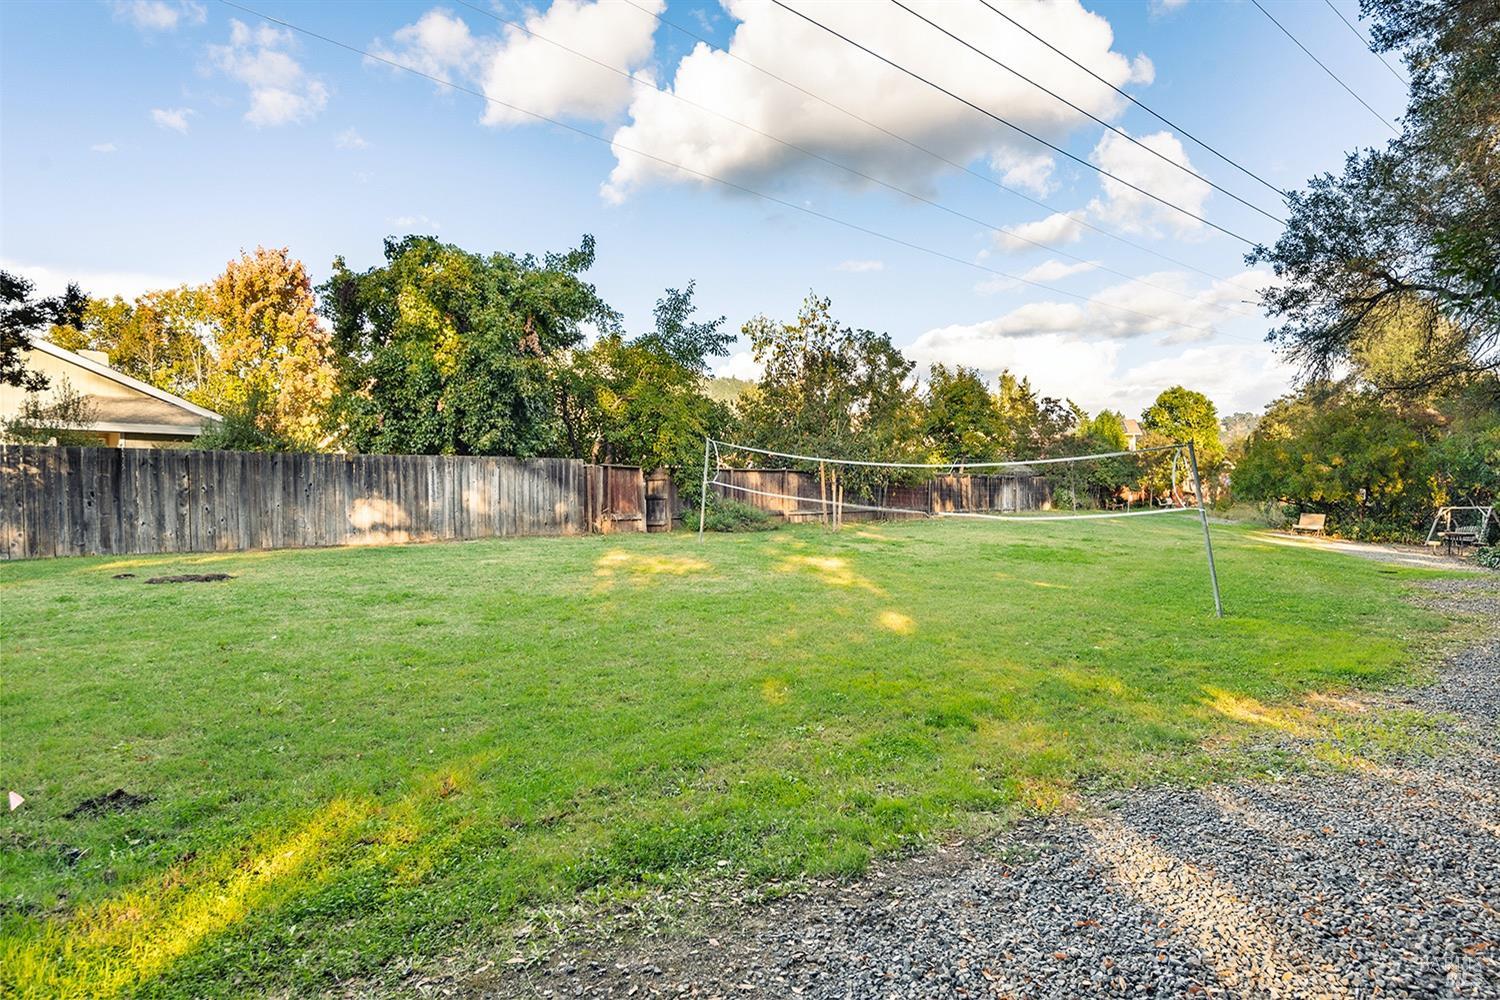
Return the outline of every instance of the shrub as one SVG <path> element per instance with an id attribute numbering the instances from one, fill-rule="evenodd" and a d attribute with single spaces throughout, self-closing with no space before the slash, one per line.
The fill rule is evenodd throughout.
<path id="1" fill-rule="evenodd" d="M 710 502 L 704 524 L 707 530 L 721 532 L 748 532 L 774 530 L 779 526 L 768 513 L 756 507 L 734 500 L 715 498 Z"/>
<path id="2" fill-rule="evenodd" d="M 1478 549 L 1476 553 L 1476 561 L 1479 565 L 1492 569 L 1500 570 L 1500 546 L 1489 546 Z"/>
<path id="3" fill-rule="evenodd" d="M 221 412 L 222 420 L 207 425 L 191 444 L 192 448 L 204 450 L 281 452 L 299 450 L 291 440 L 265 427 L 263 397 L 253 394 L 245 404 L 226 408 Z"/>

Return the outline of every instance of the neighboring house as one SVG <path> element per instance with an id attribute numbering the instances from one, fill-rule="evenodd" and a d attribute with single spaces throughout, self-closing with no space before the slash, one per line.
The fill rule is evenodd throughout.
<path id="1" fill-rule="evenodd" d="M 71 352 L 42 339 L 33 339 L 31 349 L 24 353 L 24 366 L 47 377 L 51 386 L 41 394 L 45 397 L 63 379 L 88 401 L 95 414 L 94 422 L 84 429 L 99 434 L 101 444 L 112 447 L 159 447 L 185 444 L 204 430 L 208 424 L 221 420 L 220 415 L 109 367 L 107 354 L 99 351 Z M 0 385 L 0 419 L 13 418 L 20 410 L 26 395 L 18 386 Z"/>
<path id="2" fill-rule="evenodd" d="M 1137 450 L 1139 439 L 1143 433 L 1141 426 L 1137 420 L 1130 418 L 1123 419 L 1123 426 L 1127 444 L 1127 449 L 1131 451 Z"/>

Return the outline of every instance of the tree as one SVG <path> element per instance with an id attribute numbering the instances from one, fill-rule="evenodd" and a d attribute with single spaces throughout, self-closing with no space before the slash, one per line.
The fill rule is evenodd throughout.
<path id="1" fill-rule="evenodd" d="M 1106 409 L 1091 419 L 1086 419 L 1079 421 L 1079 433 L 1093 445 L 1097 445 L 1096 451 L 1125 451 L 1128 446 L 1123 414 L 1119 412 Z"/>
<path id="2" fill-rule="evenodd" d="M 16 415 L 0 422 L 0 439 L 21 443 L 48 444 L 63 446 L 99 444 L 99 434 L 90 429 L 97 420 L 97 409 L 88 397 L 77 392 L 63 376 L 45 398 L 41 390 L 28 390 Z"/>
<path id="3" fill-rule="evenodd" d="M 1408 342 L 1407 365 L 1367 365 L 1367 371 L 1385 391 L 1422 392 L 1449 381 L 1500 370 L 1500 155 L 1500 5 L 1442 0 L 1364 0 L 1363 11 L 1372 18 L 1375 47 L 1403 53 L 1413 81 L 1401 135 L 1385 148 L 1349 155 L 1341 175 L 1324 174 L 1290 196 L 1287 229 L 1272 247 L 1257 247 L 1246 259 L 1252 264 L 1269 262 L 1280 280 L 1262 292 L 1264 307 L 1282 323 L 1271 335 L 1312 381 L 1327 379 L 1339 366 L 1369 352 L 1369 343 L 1399 325 Z"/>
<path id="4" fill-rule="evenodd" d="M 1003 370 L 999 377 L 998 405 L 1001 413 L 1003 451 L 1009 457 L 1024 459 L 1043 457 L 1059 449 L 1076 427 L 1077 412 L 1069 403 L 1050 397 L 1038 396 L 1027 377 L 1018 378 L 1008 370 Z"/>
<path id="5" fill-rule="evenodd" d="M 214 359 L 205 379 L 193 395 L 205 405 L 224 410 L 246 411 L 255 399 L 264 401 L 256 414 L 261 429 L 303 447 L 315 447 L 326 437 L 325 417 L 335 386 L 331 339 L 318 323 L 312 284 L 301 262 L 290 257 L 289 250 L 259 248 L 230 261 L 224 272 L 205 289 L 204 313 L 212 334 Z"/>
<path id="6" fill-rule="evenodd" d="M 1193 443 L 1199 468 L 1205 479 L 1223 462 L 1225 452 L 1220 438 L 1218 416 L 1214 405 L 1204 394 L 1178 386 L 1174 386 L 1161 392 L 1152 405 L 1143 412 L 1141 421 L 1144 429 L 1158 434 L 1167 442 Z"/>
<path id="7" fill-rule="evenodd" d="M 576 442 L 574 457 L 654 468 L 663 466 L 680 470 L 684 484 L 694 479 L 705 436 L 721 434 L 729 419 L 728 407 L 709 398 L 704 390 L 709 354 L 723 354 L 731 337 L 722 333 L 723 317 L 707 322 L 692 321 L 693 283 L 683 292 L 670 288 L 654 309 L 655 329 L 630 341 L 618 332 L 605 333 L 589 349 L 576 351 L 560 371 L 559 408 L 570 441 Z"/>
<path id="8" fill-rule="evenodd" d="M 977 370 L 960 366 L 950 369 L 941 363 L 931 366 L 923 409 L 921 434 L 934 461 L 955 462 L 973 462 L 993 460 L 1000 457 L 1003 431 L 999 406 Z"/>
<path id="9" fill-rule="evenodd" d="M 709 375 L 708 358 L 725 356 L 736 335 L 724 329 L 725 316 L 707 321 L 695 321 L 691 318 L 696 309 L 693 303 L 696 282 L 690 281 L 685 290 L 667 289 L 663 297 L 656 302 L 653 312 L 655 330 L 637 339 L 638 345 L 659 351 L 685 369 L 701 377 Z"/>
<path id="10" fill-rule="evenodd" d="M 1311 384 L 1271 404 L 1261 418 L 1232 474 L 1236 495 L 1255 501 L 1288 503 L 1296 509 L 1330 514 L 1330 529 L 1358 537 L 1410 540 L 1424 534 L 1436 507 L 1446 504 L 1492 504 L 1500 492 L 1500 414 L 1490 403 L 1490 388 L 1444 398 L 1436 406 L 1398 407 L 1376 390 L 1348 382 Z"/>
<path id="11" fill-rule="evenodd" d="M 130 303 L 119 297 L 87 300 L 78 326 L 54 326 L 49 339 L 70 350 L 93 349 L 107 353 L 112 367 L 164 390 L 187 397 L 197 396 L 215 363 L 207 342 L 212 336 L 206 288 L 185 286 L 145 293 Z"/>
<path id="12" fill-rule="evenodd" d="M 561 451 L 579 455 L 587 445 L 581 428 L 562 422 L 568 353 L 583 341 L 582 324 L 591 323 L 606 335 L 618 331 L 619 319 L 582 276 L 595 262 L 594 238 L 586 235 L 578 249 L 541 258 L 498 253 L 482 256 L 422 235 L 385 240 L 384 264 L 356 274 L 337 258 L 333 276 L 321 286 L 324 313 L 332 324 L 338 368 L 334 418 L 346 443 L 356 450 L 413 453 L 540 455 Z"/>
<path id="13" fill-rule="evenodd" d="M 34 283 L 20 275 L 0 269 L 0 384 L 15 386 L 29 392 L 36 392 L 46 388 L 49 381 L 41 373 L 27 370 L 22 355 L 29 349 L 31 336 L 57 325 L 66 326 L 79 324 L 81 310 L 86 297 L 76 284 L 70 283 L 62 295 L 38 299 L 33 298 Z"/>
<path id="14" fill-rule="evenodd" d="M 888 334 L 855 329 L 834 320 L 829 299 L 808 295 L 794 324 L 783 324 L 759 315 L 742 328 L 764 370 L 760 381 L 739 399 L 741 423 L 752 442 L 774 450 L 835 456 L 854 455 L 877 459 L 907 457 L 914 442 L 919 410 L 911 377 L 913 366 L 891 342 Z"/>

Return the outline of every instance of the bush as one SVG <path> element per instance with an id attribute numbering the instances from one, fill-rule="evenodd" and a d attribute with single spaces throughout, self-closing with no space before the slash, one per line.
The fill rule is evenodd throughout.
<path id="1" fill-rule="evenodd" d="M 203 450 L 281 452 L 299 450 L 291 440 L 265 428 L 261 415 L 263 408 L 259 397 L 253 397 L 243 406 L 224 409 L 221 415 L 224 419 L 207 425 L 191 444 L 192 448 Z"/>
<path id="2" fill-rule="evenodd" d="M 1500 546 L 1489 546 L 1478 549 L 1476 553 L 1476 561 L 1479 565 L 1492 569 L 1500 570 Z"/>
<path id="3" fill-rule="evenodd" d="M 779 526 L 768 513 L 756 507 L 738 501 L 715 498 L 710 502 L 704 524 L 706 530 L 720 532 L 749 532 L 774 530 Z"/>

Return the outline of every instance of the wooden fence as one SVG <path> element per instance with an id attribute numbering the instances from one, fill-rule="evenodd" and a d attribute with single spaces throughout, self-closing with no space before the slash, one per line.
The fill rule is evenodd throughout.
<path id="1" fill-rule="evenodd" d="M 647 473 L 635 466 L 586 465 L 578 460 L 412 455 L 331 455 L 0 445 L 0 559 L 102 554 L 113 555 L 382 544 L 519 535 L 670 531 L 685 506 L 667 469 Z M 868 493 L 845 492 L 845 503 L 905 508 L 914 512 L 1027 510 L 1045 506 L 1051 498 L 1044 479 L 1024 476 L 937 476 L 920 485 L 878 488 Z M 800 470 L 719 470 L 721 480 L 756 492 L 716 491 L 782 515 L 789 522 L 822 516 L 817 476 Z M 847 509 L 848 520 L 866 519 L 868 513 Z"/>
<path id="2" fill-rule="evenodd" d="M 0 445 L 0 559 L 71 555 L 219 551 L 578 533 L 590 531 L 590 509 L 611 501 L 591 496 L 585 464 L 577 460 L 409 455 L 405 456 L 292 454 Z"/>

